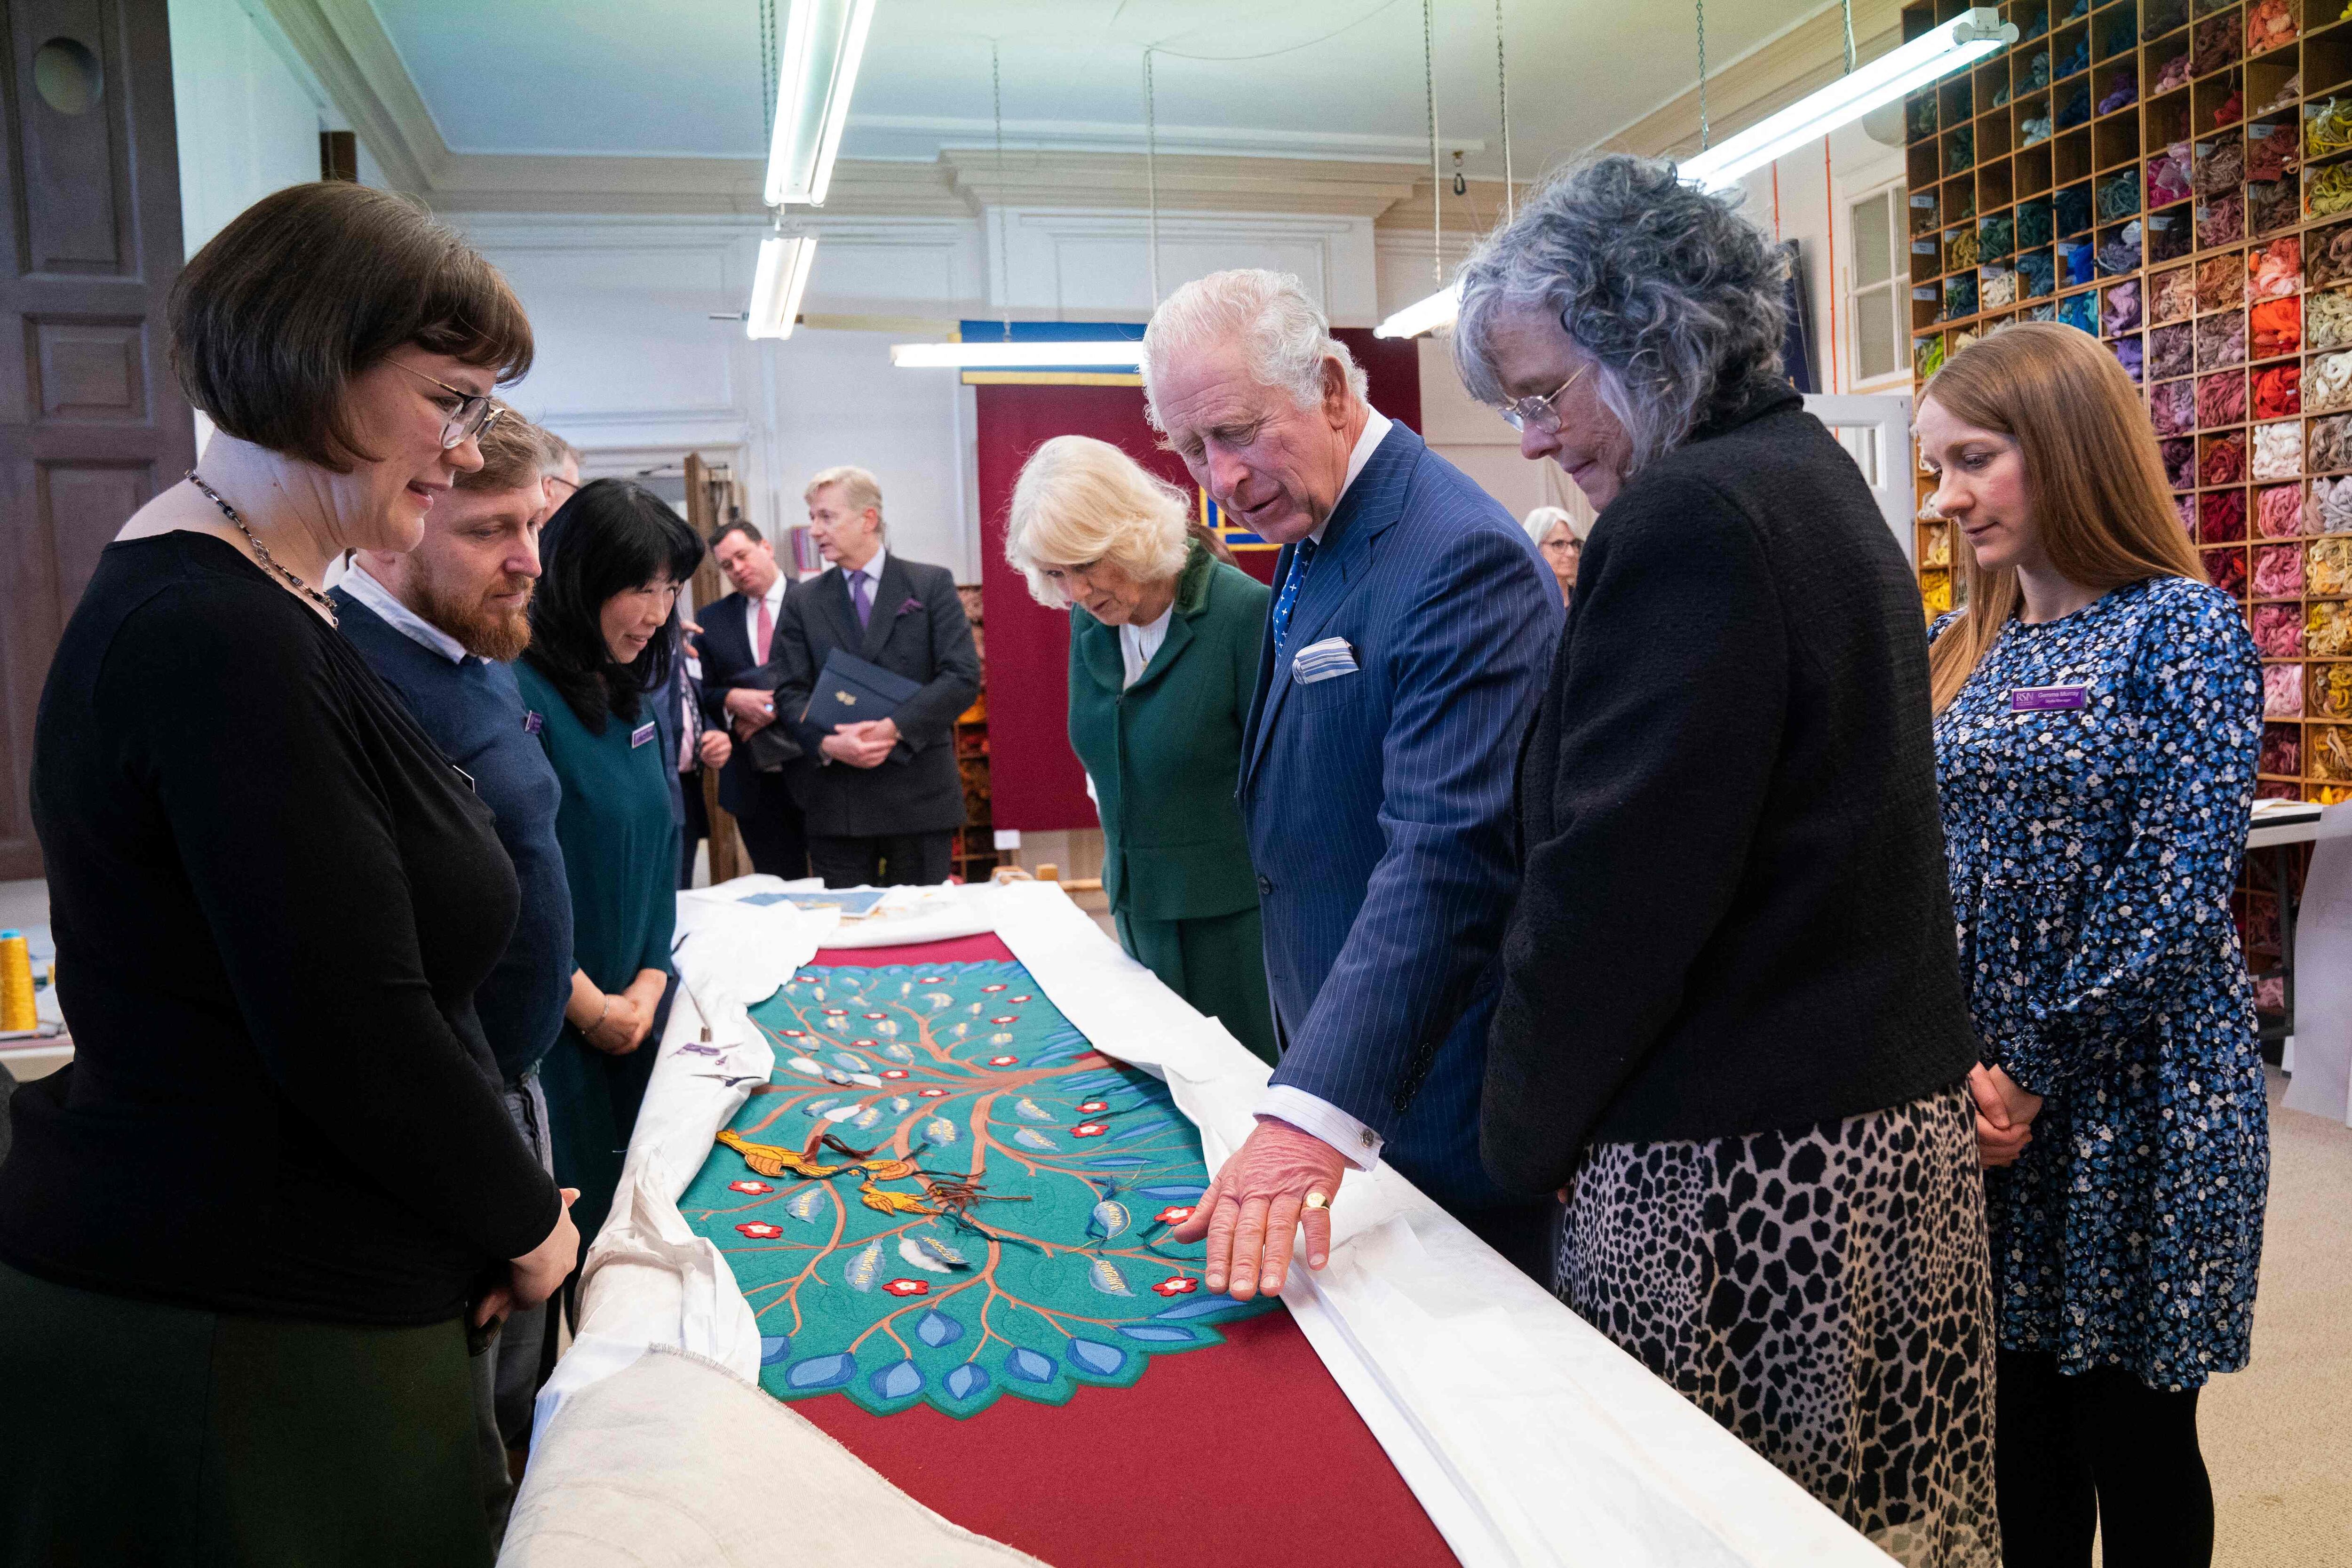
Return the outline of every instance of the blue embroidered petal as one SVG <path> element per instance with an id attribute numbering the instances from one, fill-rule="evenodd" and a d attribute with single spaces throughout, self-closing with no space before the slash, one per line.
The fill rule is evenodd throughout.
<path id="1" fill-rule="evenodd" d="M 1228 1295 L 1213 1295 L 1192 1298 L 1153 1316 L 1160 1320 L 1190 1320 L 1244 1306 Z"/>
<path id="2" fill-rule="evenodd" d="M 963 1337 L 964 1327 L 960 1321 L 933 1310 L 927 1310 L 915 1325 L 915 1333 L 927 1345 L 936 1349 L 950 1345 Z"/>
<path id="3" fill-rule="evenodd" d="M 1125 1353 L 1115 1347 L 1087 1340 L 1072 1339 L 1066 1353 L 1073 1363 L 1098 1375 L 1108 1376 L 1116 1373 L 1125 1362 Z"/>
<path id="4" fill-rule="evenodd" d="M 792 1341 L 790 1336 L 761 1336 L 761 1365 L 772 1365 L 788 1355 Z"/>
<path id="5" fill-rule="evenodd" d="M 1172 1325 L 1152 1324 L 1121 1324 L 1117 1331 L 1121 1334 L 1135 1340 L 1156 1343 L 1173 1343 L 1194 1342 L 1200 1336 L 1191 1330 Z"/>
<path id="6" fill-rule="evenodd" d="M 897 1400 L 909 1397 L 920 1391 L 924 1382 L 923 1375 L 911 1361 L 900 1361 L 875 1372 L 869 1379 L 869 1387 L 877 1397 L 887 1400 Z"/>
<path id="7" fill-rule="evenodd" d="M 1137 1194 L 1156 1198 L 1187 1201 L 1198 1198 L 1207 1190 L 1204 1184 L 1194 1183 L 1145 1186 L 1132 1189 Z"/>
<path id="8" fill-rule="evenodd" d="M 1099 1158 L 1087 1162 L 1089 1168 L 1108 1169 L 1130 1169 L 1147 1166 L 1155 1163 L 1147 1157 L 1135 1155 L 1117 1155 Z M 1015 1142 L 1020 1141 L 1018 1133 Z"/>
<path id="9" fill-rule="evenodd" d="M 846 1384 L 857 1369 L 855 1357 L 846 1353 L 836 1353 L 806 1359 L 788 1368 L 785 1380 L 791 1389 L 801 1391 L 833 1388 Z"/>
<path id="10" fill-rule="evenodd" d="M 1111 1141 L 1115 1142 L 1129 1142 L 1167 1129 L 1171 1124 L 1166 1119 L 1157 1119 L 1115 1133 Z"/>
<path id="11" fill-rule="evenodd" d="M 1005 1357 L 1005 1371 L 1030 1383 L 1044 1384 L 1052 1382 L 1056 1374 L 1055 1363 L 1045 1357 L 1029 1349 L 1017 1347 Z"/>
<path id="12" fill-rule="evenodd" d="M 948 1373 L 944 1381 L 947 1392 L 955 1399 L 966 1400 L 989 1385 L 990 1379 L 986 1372 L 975 1364 L 967 1363 L 955 1368 Z"/>

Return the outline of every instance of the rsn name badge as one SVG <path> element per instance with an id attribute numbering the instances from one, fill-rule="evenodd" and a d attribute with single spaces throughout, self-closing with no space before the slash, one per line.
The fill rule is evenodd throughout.
<path id="1" fill-rule="evenodd" d="M 648 721 L 637 727 L 632 733 L 631 739 L 632 749 L 641 747 L 653 740 L 656 732 L 655 722 Z"/>
<path id="2" fill-rule="evenodd" d="M 2086 688 L 2080 685 L 2050 686 L 2011 689 L 2010 704 L 2012 711 L 2022 712 L 2084 709 L 2086 705 Z"/>
<path id="3" fill-rule="evenodd" d="M 527 710 L 523 723 L 525 734 L 537 735 L 544 729 L 544 720 L 541 714 L 536 710 Z"/>

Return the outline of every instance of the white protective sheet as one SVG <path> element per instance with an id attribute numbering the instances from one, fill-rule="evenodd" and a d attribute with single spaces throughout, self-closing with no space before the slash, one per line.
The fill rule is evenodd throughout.
<path id="1" fill-rule="evenodd" d="M 1296 1270 L 1284 1299 L 1302 1330 L 1465 1565 L 1609 1564 L 1609 1568 L 1885 1568 L 1887 1557 L 1385 1167 L 1349 1178 L 1334 1208 L 1334 1257 L 1320 1275 Z M 675 1205 L 724 1126 L 772 1064 L 746 1014 L 823 944 L 836 945 L 830 917 L 731 902 L 749 880 L 680 899 L 680 997 L 638 1121 L 613 1215 L 589 1252 L 580 1337 L 540 1398 L 538 1435 L 562 1453 L 565 1402 L 656 1346 L 688 1351 L 757 1383 L 759 1331 L 718 1248 L 688 1229 Z M 1055 1005 L 1100 1050 L 1161 1076 L 1201 1132 L 1212 1169 L 1245 1138 L 1268 1069 L 1116 947 L 1051 883 L 960 889 L 967 921 L 995 931 Z M 562 1508 L 533 1509 L 537 1458 L 516 1511 L 535 1531 L 564 1528 Z M 715 1494 L 692 1506 L 719 1512 L 735 1504 Z"/>

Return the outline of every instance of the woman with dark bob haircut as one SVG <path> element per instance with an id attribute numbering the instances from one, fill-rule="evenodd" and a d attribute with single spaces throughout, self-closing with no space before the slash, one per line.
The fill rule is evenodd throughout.
<path id="1" fill-rule="evenodd" d="M 506 282 L 465 241 L 396 197 L 346 183 L 283 189 L 245 211 L 185 265 L 170 302 L 172 359 L 189 397 L 218 427 L 194 472 L 142 506 L 105 550 L 56 651 L 36 724 L 31 803 L 48 875 L 60 997 L 76 1037 L 74 1064 L 14 1096 L 15 1139 L 0 1180 L 0 1563 L 189 1562 L 488 1564 L 493 1550 L 470 1387 L 469 1345 L 509 1304 L 547 1298 L 572 1269 L 578 1244 L 565 1201 L 509 1121 L 471 998 L 506 945 L 520 895 L 488 811 L 336 626 L 321 576 L 344 550 L 408 551 L 457 474 L 477 468 L 493 387 L 529 367 L 531 332 Z"/>
<path id="2" fill-rule="evenodd" d="M 1525 457 L 1557 460 L 1600 511 L 1518 779 L 1523 881 L 1507 928 L 1482 1106 L 1481 1151 L 1501 1185 L 1565 1197 L 1554 1288 L 1568 1303 L 1901 1563 L 1922 1568 L 1998 1563 L 1990 1447 L 1991 1307 L 1983 1201 L 1967 1076 L 1976 1056 L 1945 888 L 1922 615 L 1904 557 L 1857 469 L 1781 374 L 1783 262 L 1729 203 L 1681 183 L 1673 165 L 1617 154 L 1553 177 L 1465 264 L 1454 355 L 1466 386 L 1519 429 Z"/>
<path id="3" fill-rule="evenodd" d="M 532 639 L 515 673 L 562 791 L 557 823 L 574 911 L 572 986 L 562 1031 L 541 1068 L 557 1180 L 579 1190 L 578 1226 L 584 1244 L 605 1219 L 656 1052 L 638 1048 L 659 1030 L 666 1012 L 680 829 L 671 816 L 669 770 L 650 693 L 667 688 L 680 648 L 677 598 L 703 556 L 703 542 L 665 501 L 628 480 L 606 478 L 580 488 L 547 522 L 541 539 L 542 574 L 530 607 Z"/>

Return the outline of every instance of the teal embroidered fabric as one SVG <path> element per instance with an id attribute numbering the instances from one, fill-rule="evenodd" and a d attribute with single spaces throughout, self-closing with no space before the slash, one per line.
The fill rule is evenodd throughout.
<path id="1" fill-rule="evenodd" d="M 772 1081 L 756 1089 L 679 1203 L 688 1224 L 719 1246 L 762 1327 L 762 1386 L 788 1401 L 839 1392 L 878 1415 L 927 1404 L 957 1417 L 972 1415 L 1003 1394 L 1062 1405 L 1082 1385 L 1132 1385 L 1155 1356 L 1223 1342 L 1214 1324 L 1272 1309 L 1208 1293 L 1201 1279 L 1202 1244 L 1181 1247 L 1169 1238 L 1208 1184 L 1199 1138 L 1158 1079 L 1098 1055 L 1014 963 L 805 969 L 751 1014 L 777 1052 Z"/>

